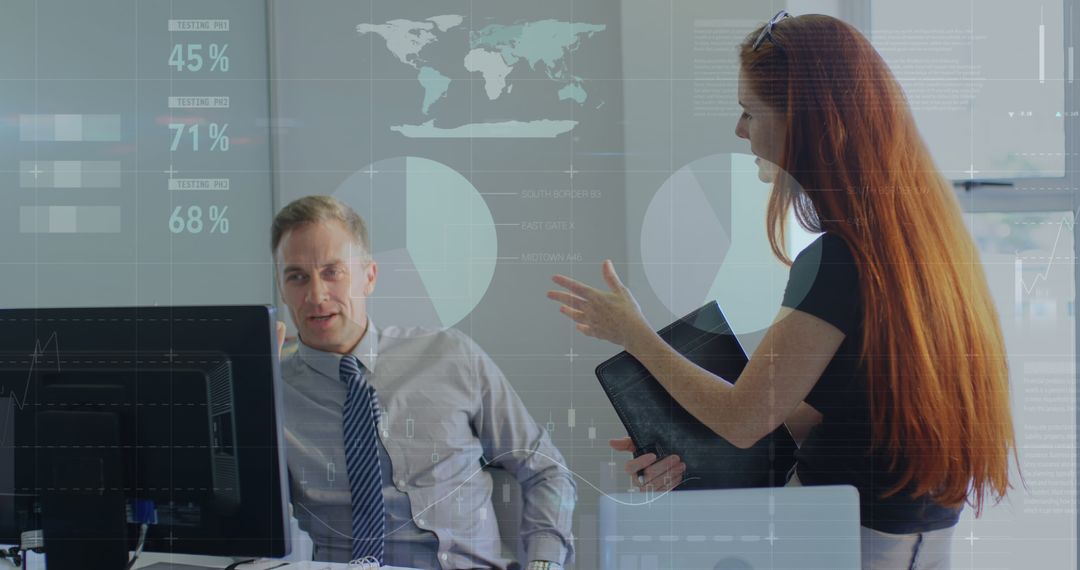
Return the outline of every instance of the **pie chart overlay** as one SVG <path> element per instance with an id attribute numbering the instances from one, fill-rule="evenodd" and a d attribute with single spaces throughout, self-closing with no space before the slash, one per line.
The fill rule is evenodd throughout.
<path id="1" fill-rule="evenodd" d="M 492 214 L 477 189 L 460 173 L 436 161 L 414 157 L 399 157 L 381 160 L 349 176 L 334 193 L 335 197 L 352 207 L 367 222 L 373 257 L 379 267 L 375 291 L 368 299 L 368 310 L 376 326 L 423 326 L 441 330 L 453 326 L 469 315 L 486 293 L 494 274 L 497 255 L 497 236 Z"/>
<path id="2" fill-rule="evenodd" d="M 642 225 L 641 252 L 645 275 L 651 288 L 674 317 L 688 314 L 710 300 L 717 300 L 736 334 L 751 333 L 768 328 L 779 310 L 790 269 L 775 257 L 769 245 L 765 221 L 771 185 L 760 181 L 754 155 L 718 154 L 698 159 L 681 168 L 668 178 L 655 195 L 647 208 Z M 792 221 L 788 225 L 788 255 L 792 257 L 815 238 Z"/>

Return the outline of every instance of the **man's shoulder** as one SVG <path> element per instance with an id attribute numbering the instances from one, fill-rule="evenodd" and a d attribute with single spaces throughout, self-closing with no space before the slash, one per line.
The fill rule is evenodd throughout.
<path id="1" fill-rule="evenodd" d="M 401 351 L 412 353 L 459 355 L 471 355 L 483 350 L 468 335 L 454 328 L 441 329 L 429 327 L 413 327 L 389 326 L 380 330 L 380 353 L 385 353 Z"/>
<path id="2" fill-rule="evenodd" d="M 291 384 L 300 378 L 310 370 L 301 357 L 297 349 L 298 342 L 291 347 L 287 345 L 283 348 L 281 357 L 280 366 L 283 381 L 287 384 Z"/>

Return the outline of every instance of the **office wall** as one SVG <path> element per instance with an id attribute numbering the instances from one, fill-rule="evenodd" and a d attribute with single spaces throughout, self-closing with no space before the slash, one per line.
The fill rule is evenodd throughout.
<path id="1" fill-rule="evenodd" d="M 5 191 L 2 212 L 4 286 L 0 288 L 0 307 L 111 306 L 182 304 L 268 303 L 272 300 L 265 244 L 269 234 L 265 221 L 271 210 L 269 161 L 266 8 L 262 2 L 221 3 L 205 0 L 186 2 L 115 0 L 88 2 L 15 0 L 4 3 L 0 27 L 0 77 L 4 94 L 0 101 L 0 178 Z M 213 21 L 209 31 L 187 31 L 183 20 Z"/>
<path id="2" fill-rule="evenodd" d="M 786 268 L 773 259 L 762 229 L 768 187 L 760 182 L 746 143 L 734 137 L 737 42 L 779 8 L 752 2 L 685 2 L 557 3 L 454 2 L 434 8 L 423 3 L 333 2 L 305 3 L 271 1 L 274 136 L 278 206 L 306 194 L 335 194 L 367 217 L 381 275 L 370 306 L 374 322 L 454 326 L 472 335 L 500 365 L 538 422 L 547 425 L 578 479 L 580 499 L 575 516 L 579 568 L 596 567 L 596 502 L 600 492 L 630 490 L 621 467 L 627 457 L 611 453 L 606 441 L 625 432 L 594 379 L 593 368 L 618 348 L 579 335 L 543 296 L 552 273 L 565 273 L 602 287 L 598 264 L 612 258 L 657 328 L 714 298 L 720 298 L 751 351 L 774 314 L 786 281 Z M 473 50 L 489 47 L 514 24 L 550 21 L 575 23 L 577 36 L 550 61 L 522 59 L 506 71 L 504 86 Z M 790 245 L 795 251 L 807 241 L 804 235 Z"/>
<path id="3" fill-rule="evenodd" d="M 606 440 L 624 433 L 593 375 L 594 365 L 618 351 L 614 346 L 579 335 L 544 295 L 555 272 L 600 284 L 599 262 L 610 257 L 627 271 L 621 70 L 622 24 L 617 3 L 559 2 L 456 1 L 435 5 L 418 2 L 272 2 L 273 95 L 278 206 L 307 194 L 334 194 L 368 218 L 380 274 L 369 308 L 376 324 L 415 324 L 457 328 L 471 335 L 498 363 L 537 421 L 546 426 L 577 476 L 580 496 L 575 522 L 580 568 L 595 567 L 595 486 L 610 491 L 615 470 Z M 503 50 L 502 66 L 489 56 Z M 410 47 L 405 35 L 424 45 Z M 527 38 L 512 49 L 510 40 Z"/>
<path id="4" fill-rule="evenodd" d="M 0 291 L 0 307 L 22 307 L 275 302 L 268 248 L 270 215 L 288 200 L 311 193 L 337 194 L 369 217 L 382 272 L 372 309 L 376 322 L 454 326 L 472 335 L 497 361 L 539 422 L 546 425 L 577 475 L 581 496 L 575 520 L 580 568 L 596 566 L 595 508 L 599 491 L 626 490 L 621 456 L 609 452 L 605 441 L 623 431 L 591 372 L 616 347 L 578 335 L 544 296 L 551 274 L 561 271 L 600 286 L 599 261 L 612 257 L 652 323 L 658 327 L 710 298 L 719 298 L 752 350 L 785 282 L 782 268 L 771 262 L 761 232 L 765 192 L 747 161 L 748 143 L 735 138 L 736 42 L 779 9 L 836 14 L 870 32 L 869 2 L 838 0 L 749 1 L 495 2 L 350 2 L 105 0 L 92 2 L 10 0 L 0 21 L 0 146 L 5 246 L 0 255 L 7 279 Z M 1035 216 L 969 216 L 974 231 L 994 247 L 1037 227 L 1020 268 L 1016 250 L 984 251 L 992 286 L 1006 319 L 1008 341 L 1027 342 L 1014 386 L 1050 375 L 1054 383 L 1075 380 L 1074 353 L 1046 355 L 1050 341 L 1073 343 L 1073 280 L 1047 285 L 1070 261 L 1041 264 L 1069 247 L 1055 231 L 1074 229 L 1073 203 L 1009 208 L 1053 211 Z M 517 24 L 547 21 L 566 43 L 502 69 L 483 52 L 500 51 Z M 398 19 L 420 23 L 412 30 L 430 44 L 414 52 L 383 25 Z M 1076 501 L 1039 496 L 1022 508 L 1037 519 L 1045 499 L 1068 521 Z M 976 526 L 979 532 L 1018 524 L 1004 505 Z M 1010 195 L 998 203 L 1046 202 L 1047 182 L 1032 183 L 1021 201 Z M 1022 43 L 1034 54 L 1037 28 L 1032 7 Z M 191 31 L 169 21 L 212 20 L 211 31 Z M 963 562 L 997 549 L 989 539 L 973 546 Z M 1069 486 L 1071 469 L 1052 471 L 1060 486 Z M 1017 287 L 1041 284 L 1012 305 Z M 981 194 L 964 207 L 987 210 Z M 1052 78 L 1064 64 L 1050 54 Z M 1017 98 L 1016 111 L 1029 110 L 1026 96 Z M 1046 482 L 1031 474 L 1035 493 Z M 795 252 L 806 236 L 788 245 Z"/>

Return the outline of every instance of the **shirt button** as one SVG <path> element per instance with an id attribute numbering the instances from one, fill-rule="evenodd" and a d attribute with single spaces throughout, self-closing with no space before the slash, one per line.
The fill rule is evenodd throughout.
<path id="1" fill-rule="evenodd" d="M 398 486 L 402 488 L 402 489 L 405 487 L 406 483 L 404 479 L 398 481 Z"/>
<path id="2" fill-rule="evenodd" d="M 448 558 L 448 554 L 444 552 L 445 553 L 442 553 L 440 557 L 442 561 L 446 562 Z"/>
<path id="3" fill-rule="evenodd" d="M 426 523 L 424 519 L 421 518 L 417 520 L 418 525 L 422 526 L 426 525 Z"/>

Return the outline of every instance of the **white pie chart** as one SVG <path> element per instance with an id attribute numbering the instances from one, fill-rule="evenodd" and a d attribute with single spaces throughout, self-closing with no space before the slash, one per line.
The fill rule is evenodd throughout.
<path id="1" fill-rule="evenodd" d="M 459 172 L 439 162 L 418 157 L 398 157 L 378 161 L 350 175 L 333 194 L 361 215 L 367 223 L 373 256 L 378 265 L 378 276 L 375 291 L 368 299 L 368 310 L 376 325 L 420 326 L 441 329 L 452 327 L 470 314 L 486 293 L 494 274 L 498 249 L 495 225 L 491 212 L 477 189 Z"/>
<path id="2" fill-rule="evenodd" d="M 777 315 L 790 269 L 773 255 L 766 231 L 766 214 L 771 185 L 760 181 L 754 156 L 742 154 L 716 154 L 696 160 L 674 172 L 659 189 L 648 206 L 642 223 L 641 252 L 646 279 L 656 295 L 674 316 L 686 315 L 709 300 L 717 300 L 736 334 L 751 333 L 766 329 Z M 792 222 L 788 226 L 787 254 L 792 257 L 815 237 Z"/>

